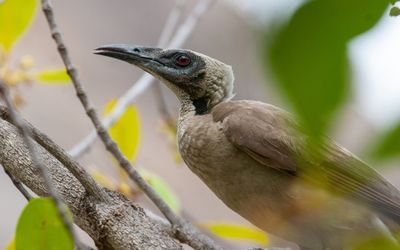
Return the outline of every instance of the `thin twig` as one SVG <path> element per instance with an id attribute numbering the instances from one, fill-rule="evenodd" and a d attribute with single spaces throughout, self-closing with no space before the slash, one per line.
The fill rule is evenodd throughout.
<path id="1" fill-rule="evenodd" d="M 16 126 L 23 138 L 29 152 L 33 165 L 37 167 L 40 172 L 49 194 L 54 200 L 60 217 L 65 226 L 71 235 L 78 249 L 82 249 L 80 242 L 73 228 L 73 223 L 67 213 L 66 206 L 63 204 L 62 199 L 53 185 L 52 178 L 47 167 L 43 165 L 41 160 L 38 155 L 36 147 L 33 141 L 29 130 L 23 120 L 19 115 L 16 110 L 9 94 L 8 87 L 0 80 L 0 95 L 4 101 L 9 110 L 10 119 L 12 120 L 14 125 Z"/>
<path id="2" fill-rule="evenodd" d="M 75 161 L 66 153 L 64 149 L 59 146 L 46 135 L 30 124 L 28 121 L 24 120 L 25 125 L 29 132 L 32 136 L 34 140 L 38 143 L 50 153 L 66 167 L 82 185 L 88 193 L 92 195 L 101 201 L 109 201 L 109 196 L 105 191 L 92 177 L 79 163 Z M 9 110 L 5 106 L 0 105 L 0 118 L 1 118 L 15 125 L 16 125 L 11 118 Z"/>
<path id="3" fill-rule="evenodd" d="M 155 79 L 151 75 L 144 73 L 134 85 L 122 96 L 118 100 L 111 113 L 102 120 L 102 125 L 107 129 L 111 127 L 122 115 L 131 102 L 149 88 Z M 180 48 L 188 38 L 196 25 L 200 19 L 211 6 L 214 0 L 199 0 L 199 1 L 183 23 L 178 29 L 172 40 L 167 47 L 174 48 Z M 75 159 L 80 157 L 83 153 L 87 152 L 96 139 L 97 138 L 97 134 L 96 130 L 92 130 L 88 135 L 69 151 L 69 154 Z"/>
<path id="4" fill-rule="evenodd" d="M 53 10 L 48 0 L 42 0 L 42 8 L 49 26 L 53 38 L 57 46 L 57 48 L 62 59 L 76 91 L 77 96 L 81 102 L 86 113 L 91 120 L 96 129 L 99 136 L 108 151 L 112 154 L 129 176 L 143 191 L 153 202 L 171 223 L 175 230 L 177 238 L 196 249 L 220 249 L 220 247 L 216 246 L 212 240 L 198 232 L 192 225 L 184 221 L 175 214 L 154 190 L 144 179 L 132 165 L 129 160 L 125 157 L 102 124 L 100 118 L 90 102 L 77 74 L 77 71 L 73 65 L 69 54 L 55 20 Z M 209 1 L 203 1 L 202 3 L 211 2 Z"/>
<path id="5" fill-rule="evenodd" d="M 181 16 L 183 9 L 185 1 L 183 0 L 175 0 L 175 5 L 168 15 L 167 20 L 164 27 L 163 28 L 161 34 L 157 43 L 157 46 L 162 47 L 166 46 L 170 40 L 172 36 L 178 22 Z"/>
<path id="6" fill-rule="evenodd" d="M 20 192 L 26 199 L 28 202 L 31 198 L 32 200 L 32 196 L 29 192 L 23 185 L 20 181 L 15 178 L 4 168 L 5 173 L 6 173 L 12 182 L 13 184 Z"/>
<path id="7" fill-rule="evenodd" d="M 199 0 L 197 4 L 187 18 L 184 23 L 180 26 L 178 31 L 174 37 L 172 39 L 168 45 L 169 48 L 178 48 L 182 46 L 186 41 L 189 37 L 200 19 L 207 11 L 215 1 L 211 0 Z"/>
<path id="8" fill-rule="evenodd" d="M 184 0 L 176 0 L 175 6 L 170 13 L 166 22 L 166 24 L 162 32 L 159 40 L 156 47 L 165 47 L 170 40 L 173 34 L 173 32 L 179 20 L 182 13 Z M 155 95 L 155 99 L 160 114 L 161 114 L 162 118 L 170 129 L 175 129 L 176 125 L 172 116 L 168 109 L 168 108 L 161 86 L 160 82 L 156 83 L 158 84 L 153 84 L 153 94 Z"/>
<path id="9" fill-rule="evenodd" d="M 120 97 L 110 113 L 102 120 L 102 125 L 107 129 L 111 127 L 124 113 L 126 109 L 135 98 L 136 98 L 149 88 L 155 79 L 148 73 L 144 73 L 139 79 L 124 95 Z M 96 129 L 94 129 L 86 136 L 68 152 L 74 159 L 78 159 L 80 157 L 89 150 L 94 143 L 98 137 Z"/>

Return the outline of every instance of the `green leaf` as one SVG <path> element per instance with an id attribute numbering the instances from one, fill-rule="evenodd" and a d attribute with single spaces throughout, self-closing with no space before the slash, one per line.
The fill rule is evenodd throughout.
<path id="1" fill-rule="evenodd" d="M 250 240 L 262 245 L 267 245 L 269 241 L 268 235 L 264 232 L 256 228 L 244 226 L 243 225 L 228 223 L 207 223 L 203 224 L 200 224 L 204 227 L 208 229 L 215 234 L 220 237 L 224 238 L 242 240 Z"/>
<path id="2" fill-rule="evenodd" d="M 168 184 L 158 176 L 155 174 L 145 169 L 140 169 L 139 171 L 143 177 L 153 188 L 163 200 L 175 213 L 179 213 L 181 208 L 181 206 L 179 200 Z"/>
<path id="3" fill-rule="evenodd" d="M 52 199 L 48 198 L 35 198 L 30 201 L 23 211 L 19 219 L 16 230 L 15 242 L 16 250 L 71 250 L 75 247 L 72 238 L 60 218 L 56 207 Z"/>
<path id="4" fill-rule="evenodd" d="M 67 73 L 65 68 L 60 68 L 62 69 L 44 70 L 43 70 L 37 73 L 35 76 L 36 79 L 45 84 L 57 84 L 70 83 L 70 81 L 71 81 L 69 76 Z"/>
<path id="5" fill-rule="evenodd" d="M 366 237 L 365 237 L 355 244 L 352 245 L 354 246 L 350 249 L 359 250 L 382 250 L 380 249 L 389 250 L 400 250 L 400 246 L 398 244 L 394 239 L 384 235 L 378 235 L 380 236 Z"/>
<path id="6" fill-rule="evenodd" d="M 28 27 L 32 20 L 36 9 L 37 4 L 37 0 L 5 0 L 0 3 L 0 44 L 6 52 L 9 52 L 16 41 Z"/>
<path id="7" fill-rule="evenodd" d="M 395 16 L 399 16 L 400 14 L 400 8 L 399 8 L 395 6 L 396 7 L 392 7 L 390 10 L 390 11 L 389 15 L 395 17 Z"/>
<path id="8" fill-rule="evenodd" d="M 266 60 L 275 74 L 278 86 L 293 106 L 306 130 L 312 135 L 319 137 L 329 126 L 334 114 L 344 101 L 349 87 L 350 73 L 347 55 L 347 43 L 354 37 L 368 30 L 375 25 L 383 14 L 388 5 L 388 1 L 376 0 L 317 0 L 309 1 L 297 10 L 289 22 L 278 31 L 271 44 L 266 42 Z"/>
<path id="9" fill-rule="evenodd" d="M 400 156 L 400 123 L 398 123 L 398 124 L 382 135 L 381 135 L 379 139 L 376 140 L 376 144 L 373 148 L 371 154 L 375 159 L 380 160 L 391 158 L 393 157 Z"/>
<path id="10" fill-rule="evenodd" d="M 139 142 L 140 134 L 140 119 L 136 108 L 132 105 L 129 105 L 125 112 L 119 119 L 109 130 L 110 134 L 113 139 L 118 145 L 124 155 L 131 161 L 135 159 L 137 152 Z M 105 114 L 109 114 L 116 103 L 116 100 L 111 100 L 106 106 L 105 110 Z"/>

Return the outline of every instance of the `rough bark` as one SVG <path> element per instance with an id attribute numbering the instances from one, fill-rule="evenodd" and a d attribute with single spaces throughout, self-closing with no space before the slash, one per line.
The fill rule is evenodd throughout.
<path id="1" fill-rule="evenodd" d="M 43 148 L 37 144 L 38 150 L 43 162 L 48 168 L 54 181 L 54 185 L 73 214 L 75 223 L 91 236 L 99 249 L 181 249 L 182 247 L 178 241 L 172 237 L 172 231 L 148 217 L 141 208 L 137 207 L 123 196 L 112 191 L 108 191 L 111 197 L 110 201 L 102 202 L 86 192 L 82 186 L 78 181 L 62 164 Z M 37 194 L 41 196 L 47 196 L 48 194 L 43 181 L 37 169 L 32 165 L 27 148 L 25 146 L 21 137 L 14 126 L 5 121 L 0 119 L 0 163 L 7 171 Z"/>

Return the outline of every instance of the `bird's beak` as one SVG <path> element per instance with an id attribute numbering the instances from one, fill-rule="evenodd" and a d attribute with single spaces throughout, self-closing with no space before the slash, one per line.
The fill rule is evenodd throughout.
<path id="1" fill-rule="evenodd" d="M 95 54 L 103 55 L 111 57 L 122 60 L 135 65 L 147 71 L 153 71 L 162 64 L 157 60 L 157 54 L 162 50 L 158 48 L 143 47 L 134 45 L 118 44 L 113 44 L 109 45 L 102 46 L 94 50 Z"/>

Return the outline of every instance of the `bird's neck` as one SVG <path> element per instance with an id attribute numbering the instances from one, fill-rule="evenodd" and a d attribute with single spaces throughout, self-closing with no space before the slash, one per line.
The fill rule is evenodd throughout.
<path id="1" fill-rule="evenodd" d="M 190 98 L 185 98 L 180 100 L 181 104 L 180 111 L 180 117 L 183 118 L 190 116 L 192 116 L 206 113 L 208 112 L 208 108 L 206 103 L 203 102 L 205 101 L 199 101 L 201 102 L 191 100 Z"/>
<path id="2" fill-rule="evenodd" d="M 204 96 L 196 99 L 186 98 L 181 99 L 180 117 L 181 116 L 185 116 L 189 114 L 192 115 L 202 115 L 210 113 L 213 107 L 219 103 L 225 100 L 225 98 L 215 99 L 206 95 Z"/>
<path id="3" fill-rule="evenodd" d="M 210 113 L 213 107 L 222 102 L 229 100 L 234 96 L 233 91 L 233 84 L 234 78 L 232 70 L 230 66 L 224 65 L 223 66 L 219 65 L 218 67 L 211 68 L 208 75 L 201 84 L 204 85 L 200 97 L 195 98 L 189 93 L 181 88 L 177 87 L 176 84 L 170 84 L 170 88 L 174 91 L 181 103 L 181 108 L 180 112 L 181 116 L 187 114 L 202 115 Z M 187 83 L 186 86 L 194 86 L 199 85 L 199 83 Z M 215 73 L 216 69 L 219 72 Z"/>

